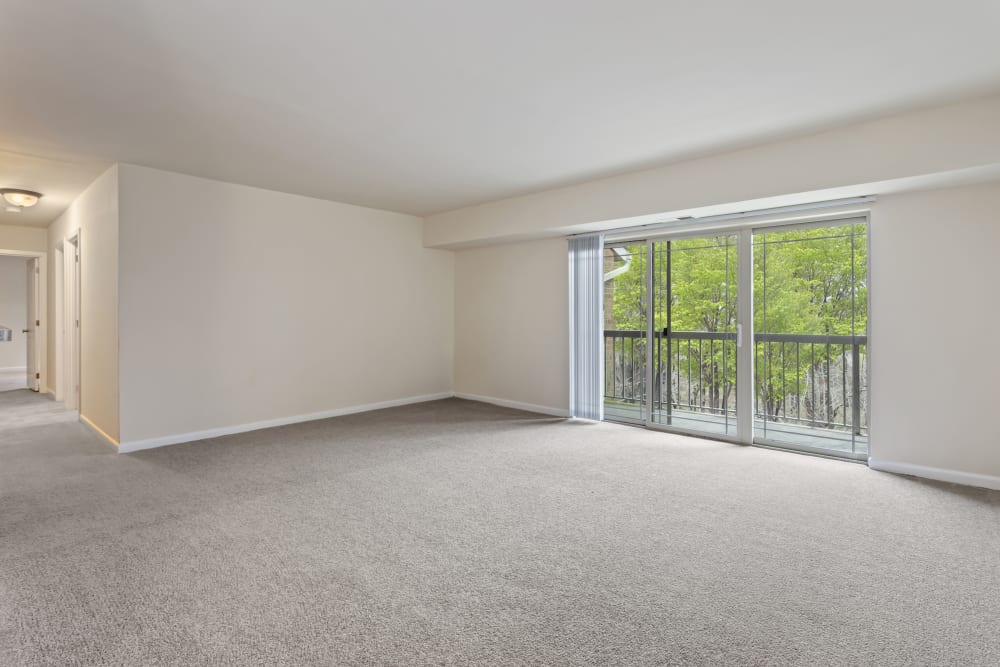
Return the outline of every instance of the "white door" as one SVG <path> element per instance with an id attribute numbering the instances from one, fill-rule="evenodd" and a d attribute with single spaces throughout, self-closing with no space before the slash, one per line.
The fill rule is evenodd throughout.
<path id="1" fill-rule="evenodd" d="M 62 372 L 63 385 L 61 394 L 66 408 L 70 410 L 79 411 L 81 403 L 80 398 L 80 282 L 79 235 L 65 242 L 63 256 L 63 283 Z"/>
<path id="2" fill-rule="evenodd" d="M 40 391 L 40 380 L 39 345 L 37 333 L 40 324 L 39 317 L 39 261 L 36 257 L 27 261 L 27 303 L 28 307 L 27 320 L 27 327 L 24 331 L 26 337 L 27 355 L 27 387 L 36 392 Z"/>

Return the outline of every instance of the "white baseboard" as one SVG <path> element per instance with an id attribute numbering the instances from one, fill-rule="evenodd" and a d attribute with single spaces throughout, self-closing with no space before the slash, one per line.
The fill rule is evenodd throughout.
<path id="1" fill-rule="evenodd" d="M 18 373 L 23 373 L 27 374 L 27 367 L 5 367 L 0 369 L 0 373 L 9 373 L 13 374 Z"/>
<path id="2" fill-rule="evenodd" d="M 121 443 L 118 447 L 119 453 L 126 453 L 159 447 L 214 438 L 229 435 L 293 424 L 412 404 L 448 398 L 454 396 L 450 391 L 441 393 L 431 394 L 360 405 L 295 416 L 284 417 L 237 425 Z"/>
<path id="3" fill-rule="evenodd" d="M 564 409 L 521 402 L 487 396 L 464 393 L 454 393 L 456 398 L 480 402 L 542 414 L 559 417 L 568 417 L 569 413 L 568 409 Z"/>
<path id="4" fill-rule="evenodd" d="M 975 473 L 912 464 L 887 461 L 869 458 L 868 464 L 871 469 L 886 472 L 920 477 L 933 480 L 989 489 L 1000 490 L 1000 477 Z"/>

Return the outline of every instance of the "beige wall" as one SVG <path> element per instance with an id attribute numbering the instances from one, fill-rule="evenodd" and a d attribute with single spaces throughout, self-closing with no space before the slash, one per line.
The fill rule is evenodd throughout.
<path id="1" fill-rule="evenodd" d="M 47 230 L 42 228 L 5 225 L 0 225 L 0 250 L 23 252 L 34 252 L 43 253 L 47 252 L 47 244 L 48 234 Z"/>
<path id="2" fill-rule="evenodd" d="M 905 178 L 919 180 L 928 175 L 989 168 L 994 175 L 1000 164 L 1000 95 L 861 122 L 806 136 L 782 140 L 636 172 L 437 214 L 427 217 L 425 241 L 429 247 L 457 247 L 582 231 L 608 229 L 610 220 L 746 202 L 756 204 L 714 211 L 720 213 L 859 195 L 878 194 L 900 185 L 886 182 Z"/>
<path id="3" fill-rule="evenodd" d="M 996 261 L 1000 240 L 1000 182 L 985 185 L 884 197 L 874 207 L 871 226 L 872 265 L 871 288 L 872 458 L 1000 477 L 1000 439 L 995 421 L 1000 373 L 1000 357 L 995 353 L 1000 311 L 996 306 Z"/>
<path id="4" fill-rule="evenodd" d="M 118 274 L 119 225 L 118 212 L 118 169 L 115 165 L 92 183 L 48 229 L 48 243 L 49 257 L 54 259 L 56 246 L 79 231 L 81 239 L 81 339 L 81 414 L 116 441 L 119 435 Z M 53 325 L 48 336 L 48 387 L 55 389 L 57 351 Z M 48 261 L 48 321 L 55 323 L 55 261 Z"/>
<path id="5" fill-rule="evenodd" d="M 455 278 L 455 392 L 543 407 L 558 413 L 568 411 L 568 275 L 567 244 L 564 238 L 509 245 L 492 246 L 461 251 L 456 254 Z"/>
<path id="6" fill-rule="evenodd" d="M 451 391 L 453 351 L 453 253 L 423 248 L 419 218 L 121 164 L 121 334 L 122 442 L 129 443 Z"/>
<path id="7" fill-rule="evenodd" d="M 451 391 L 563 412 L 568 404 L 566 243 L 561 238 L 449 251 L 424 249 L 419 218 L 211 181 L 122 164 L 101 177 L 50 229 L 50 247 L 77 226 L 84 231 L 84 414 L 109 433 L 118 436 L 118 249 L 121 244 L 121 436 L 126 441 L 149 440 Z M 872 209 L 872 456 L 878 460 L 1000 477 L 1000 454 L 990 420 L 1000 356 L 986 354 L 1000 325 L 1000 312 L 993 308 L 992 258 L 1000 244 L 1000 183 L 882 196 Z M 932 344 L 925 332 L 942 327 L 962 335 L 948 350 L 948 363 L 931 363 Z"/>
<path id="8" fill-rule="evenodd" d="M 0 342 L 0 369 L 27 368 L 27 354 L 26 335 L 21 332 L 27 327 L 27 259 L 19 257 L 0 256 L 0 326 L 5 326 L 13 330 L 12 340 L 8 342 Z"/>
<path id="9" fill-rule="evenodd" d="M 1000 357 L 991 353 L 1000 324 L 1000 309 L 995 308 L 995 259 L 1000 243 L 1000 183 L 882 197 L 872 209 L 871 344 L 872 457 L 878 460 L 1000 477 L 1000 447 L 994 420 Z M 559 239 L 462 250 L 456 256 L 456 391 L 552 407 L 565 407 L 568 399 L 567 342 L 568 297 L 565 242 Z M 950 339 L 932 337 L 948 331 Z M 947 361 L 933 361 L 941 353 Z"/>

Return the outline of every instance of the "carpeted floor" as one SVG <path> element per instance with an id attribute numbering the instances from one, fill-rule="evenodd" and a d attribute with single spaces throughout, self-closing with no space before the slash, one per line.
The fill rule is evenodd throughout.
<path id="1" fill-rule="evenodd" d="M 679 437 L 616 425 L 570 422 L 453 399 L 118 456 L 77 422 L 37 425 L 0 432 L 0 665 L 619 664 L 998 665 L 1000 656 L 1000 495 L 873 472 L 861 465 Z"/>
<path id="2" fill-rule="evenodd" d="M 28 385 L 27 380 L 27 373 L 25 369 L 15 371 L 7 370 L 0 370 L 0 392 L 4 392 L 22 389 L 26 389 Z"/>
<path id="3" fill-rule="evenodd" d="M 36 393 L 27 388 L 0 392 L 0 444 L 6 440 L 5 431 L 21 431 L 32 427 L 50 425 L 61 422 L 77 422 L 76 414 L 66 410 L 62 403 L 56 401 L 49 395 Z M 4 465 L 2 443 L 0 445 L 0 466 Z"/>

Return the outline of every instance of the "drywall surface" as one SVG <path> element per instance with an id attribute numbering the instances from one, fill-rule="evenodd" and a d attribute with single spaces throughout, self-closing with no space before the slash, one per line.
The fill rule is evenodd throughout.
<path id="1" fill-rule="evenodd" d="M 994 420 L 1000 357 L 993 353 L 995 332 L 1000 330 L 1000 310 L 994 307 L 996 253 L 1000 244 L 1000 182 L 887 196 L 871 206 L 870 342 L 871 366 L 871 456 L 879 461 L 911 467 L 919 475 L 926 468 L 1000 478 L 1000 445 Z M 466 249 L 456 252 L 456 391 L 551 407 L 565 407 L 568 401 L 567 340 L 568 295 L 566 243 L 560 239 Z"/>
<path id="2" fill-rule="evenodd" d="M 421 218 L 242 186 L 124 164 L 121 169 L 121 432 L 123 445 L 420 396 L 452 392 L 454 253 L 424 248 Z"/>
<path id="3" fill-rule="evenodd" d="M 465 250 L 456 253 L 455 280 L 455 392 L 460 395 L 470 395 L 546 408 L 554 412 L 568 411 L 568 273 L 567 244 L 564 238 Z"/>
<path id="4" fill-rule="evenodd" d="M 1000 182 L 977 186 L 921 192 L 880 199 L 873 209 L 871 227 L 871 359 L 872 459 L 1000 477 L 1000 441 L 995 421 L 1000 356 L 993 354 L 1000 325 L 1000 309 L 996 309 L 996 259 L 1000 241 Z"/>
<path id="5" fill-rule="evenodd" d="M 27 359 L 26 334 L 21 332 L 27 327 L 27 259 L 19 257 L 0 256 L 0 326 L 5 326 L 13 330 L 12 340 L 8 342 L 0 342 L 0 370 L 27 368 Z"/>
<path id="6" fill-rule="evenodd" d="M 46 229 L 34 227 L 27 227 L 8 225 L 0 225 L 0 250 L 20 252 L 27 252 L 46 253 L 48 233 Z"/>
<path id="7" fill-rule="evenodd" d="M 113 439 L 118 439 L 119 431 L 119 237 L 118 186 L 119 172 L 116 164 L 91 184 L 48 229 L 49 257 L 54 259 L 56 246 L 79 232 L 81 242 L 80 345 L 81 414 Z M 56 323 L 56 270 L 54 261 L 48 261 L 48 322 Z M 55 331 L 52 325 L 48 338 L 48 387 L 54 388 L 58 359 Z"/>
<path id="8" fill-rule="evenodd" d="M 645 170 L 429 216 L 426 220 L 425 244 L 430 247 L 458 247 L 582 231 L 590 223 L 739 202 L 761 201 L 757 208 L 779 205 L 780 201 L 762 201 L 802 193 L 826 193 L 804 198 L 808 200 L 881 193 L 890 181 L 1000 165 L 1000 95 L 967 102 L 895 115 L 797 138 L 789 139 Z"/>

